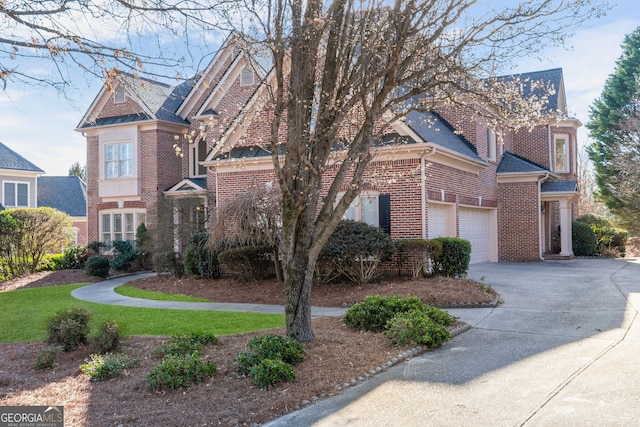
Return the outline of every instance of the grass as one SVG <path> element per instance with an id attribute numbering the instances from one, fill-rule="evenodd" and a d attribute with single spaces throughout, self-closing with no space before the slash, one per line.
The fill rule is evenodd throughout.
<path id="1" fill-rule="evenodd" d="M 83 307 L 92 313 L 92 324 L 96 325 L 105 320 L 114 320 L 119 326 L 123 335 L 171 335 L 197 331 L 222 335 L 229 335 L 284 326 L 284 315 L 191 310 L 179 310 L 127 307 L 94 303 L 77 300 L 70 295 L 72 290 L 85 285 L 81 284 L 66 285 L 16 290 L 0 293 L 0 342 L 26 342 L 43 340 L 45 333 L 45 320 L 61 309 L 69 307 Z"/>
<path id="2" fill-rule="evenodd" d="M 168 301 L 191 302 L 210 302 L 206 299 L 177 294 L 169 294 L 161 292 L 151 291 L 141 289 L 127 285 L 123 285 L 115 288 L 115 292 L 121 295 L 132 297 L 153 300 Z"/>

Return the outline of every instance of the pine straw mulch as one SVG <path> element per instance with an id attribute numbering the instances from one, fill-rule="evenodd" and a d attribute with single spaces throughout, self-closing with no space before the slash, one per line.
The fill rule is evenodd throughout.
<path id="1" fill-rule="evenodd" d="M 281 384 L 267 390 L 258 388 L 252 381 L 237 374 L 233 365 L 233 357 L 243 350 L 248 338 L 265 332 L 220 337 L 223 345 L 206 347 L 205 357 L 218 363 L 218 374 L 205 383 L 184 390 L 154 393 L 147 388 L 144 377 L 160 361 L 153 356 L 153 349 L 165 342 L 167 337 L 132 337 L 125 340 L 122 353 L 141 359 L 141 365 L 112 380 L 93 383 L 77 369 L 89 355 L 89 350 L 84 348 L 62 355 L 54 370 L 39 371 L 33 367 L 34 355 L 45 346 L 41 343 L 0 343 L 0 405 L 64 405 L 66 426 L 172 426 L 221 425 L 230 426 L 259 424 L 274 419 L 310 402 L 339 393 L 337 387 L 363 376 L 409 349 L 394 346 L 381 334 L 349 330 L 337 317 L 313 320 L 315 341 L 305 345 L 306 359 L 295 368 L 296 378 L 294 382 Z M 370 294 L 393 295 L 418 295 L 430 304 L 439 305 L 454 303 L 485 303 L 495 301 L 498 296 L 484 285 L 469 280 L 455 279 L 426 279 L 383 282 L 365 287 L 334 285 L 315 286 L 312 297 L 313 304 L 321 306 L 348 306 Z M 168 278 L 149 278 L 130 283 L 141 288 L 191 295 L 221 302 L 248 302 L 282 304 L 282 285 L 275 281 L 244 283 L 228 278 L 212 281 L 179 280 Z M 22 288 L 89 281 L 80 272 L 66 271 L 18 279 L 0 284 L 0 291 Z M 284 329 L 275 329 L 267 332 L 284 334 Z"/>

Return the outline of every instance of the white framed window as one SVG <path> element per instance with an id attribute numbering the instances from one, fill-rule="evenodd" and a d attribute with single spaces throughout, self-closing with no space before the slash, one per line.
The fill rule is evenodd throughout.
<path id="1" fill-rule="evenodd" d="M 204 161 L 207 155 L 207 147 L 205 139 L 200 139 L 198 142 L 190 145 L 190 177 L 206 176 L 207 172 L 206 168 L 198 163 Z"/>
<path id="2" fill-rule="evenodd" d="M 343 219 L 347 219 L 364 222 L 377 227 L 379 226 L 379 217 L 378 192 L 363 192 L 353 201 L 343 216 Z"/>
<path id="3" fill-rule="evenodd" d="M 497 144 L 496 132 L 492 129 L 487 128 L 487 159 L 494 161 L 496 160 Z"/>
<path id="4" fill-rule="evenodd" d="M 253 69 L 249 66 L 245 66 L 242 71 L 241 73 L 240 86 L 252 86 L 254 83 L 254 73 Z"/>
<path id="5" fill-rule="evenodd" d="M 114 93 L 114 104 L 117 104 L 124 103 L 126 99 L 125 96 L 125 90 L 124 85 L 120 84 L 115 88 Z"/>
<path id="6" fill-rule="evenodd" d="M 570 172 L 569 163 L 569 135 L 554 135 L 554 168 L 556 172 Z"/>
<path id="7" fill-rule="evenodd" d="M 3 207 L 29 207 L 29 183 L 23 182 L 15 182 L 5 181 L 3 184 Z"/>
<path id="8" fill-rule="evenodd" d="M 131 177 L 133 172 L 133 146 L 132 142 L 121 142 L 119 143 L 115 143 L 105 144 L 104 149 L 105 178 Z"/>
<path id="9" fill-rule="evenodd" d="M 134 242 L 136 237 L 135 234 L 138 226 L 146 221 L 146 213 L 142 210 L 116 210 L 118 211 L 102 212 L 100 220 L 101 240 L 103 243 L 110 244 L 114 241 L 129 241 Z"/>

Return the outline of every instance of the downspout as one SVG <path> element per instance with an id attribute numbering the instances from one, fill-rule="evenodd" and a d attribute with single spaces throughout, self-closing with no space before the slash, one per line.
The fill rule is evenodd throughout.
<path id="1" fill-rule="evenodd" d="M 427 240 L 427 218 L 426 211 L 427 207 L 426 194 L 426 158 L 434 155 L 436 151 L 436 147 L 430 147 L 428 152 L 427 149 L 423 150 L 420 154 L 421 180 L 421 218 L 422 238 Z"/>
<path id="2" fill-rule="evenodd" d="M 541 184 L 549 178 L 550 174 L 548 171 L 542 178 L 538 179 L 538 194 L 537 213 L 538 217 L 539 237 L 539 256 L 540 260 L 544 260 L 543 254 L 544 238 L 544 231 L 542 228 L 542 213 L 540 208 L 541 204 Z"/>

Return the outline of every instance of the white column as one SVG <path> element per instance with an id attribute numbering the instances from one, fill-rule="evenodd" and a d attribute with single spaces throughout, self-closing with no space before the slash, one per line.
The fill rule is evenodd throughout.
<path id="1" fill-rule="evenodd" d="M 565 199 L 561 199 L 559 202 L 560 213 L 561 239 L 561 247 L 560 256 L 573 256 L 572 247 L 572 234 L 571 213 L 570 209 L 569 200 Z"/>

